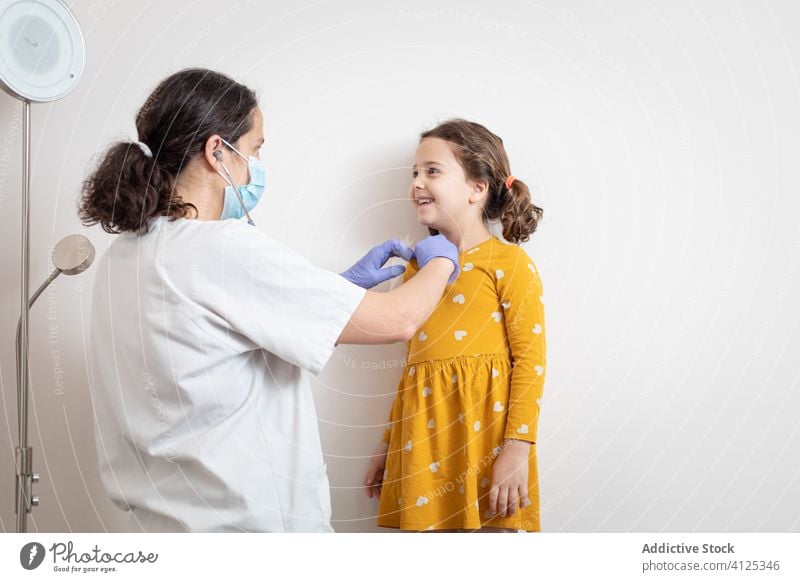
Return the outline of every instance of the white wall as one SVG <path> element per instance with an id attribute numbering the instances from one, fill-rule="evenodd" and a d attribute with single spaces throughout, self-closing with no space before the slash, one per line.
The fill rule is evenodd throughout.
<path id="1" fill-rule="evenodd" d="M 342 270 L 372 245 L 390 236 L 423 237 L 405 196 L 416 135 L 436 121 L 458 114 L 484 123 L 505 139 L 516 175 L 530 183 L 546 218 L 527 249 L 540 267 L 546 291 L 549 355 L 539 443 L 543 529 L 552 531 L 800 531 L 798 483 L 798 334 L 800 241 L 797 160 L 800 131 L 797 21 L 798 11 L 793 2 L 554 2 L 409 1 L 400 9 L 387 2 L 136 2 L 71 0 L 87 39 L 87 70 L 77 90 L 61 102 L 33 106 L 33 176 L 31 279 L 34 289 L 49 271 L 49 250 L 65 234 L 84 231 L 101 253 L 112 239 L 98 228 L 83 230 L 76 216 L 76 193 L 95 156 L 115 137 L 134 136 L 133 115 L 159 79 L 184 66 L 201 65 L 227 72 L 258 90 L 266 119 L 268 192 L 254 215 L 260 227 L 326 268 Z M 92 272 L 58 280 L 36 306 L 31 317 L 32 406 L 30 430 L 41 500 L 30 527 L 42 531 L 115 531 L 122 517 L 106 498 L 97 474 L 85 356 Z M 380 437 L 404 355 L 402 346 L 340 348 L 315 385 L 322 436 L 333 488 L 334 524 L 338 531 L 373 531 L 376 504 L 359 489 L 367 457 Z M 19 306 L 19 107 L 11 98 L 0 94 L 0 294 L 0 382 L 4 414 L 0 414 L 0 531 L 13 531 L 13 450 L 16 440 L 13 334 Z"/>

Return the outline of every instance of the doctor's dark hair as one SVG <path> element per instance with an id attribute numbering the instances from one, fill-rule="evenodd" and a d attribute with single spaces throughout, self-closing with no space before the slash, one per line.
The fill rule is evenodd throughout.
<path id="1" fill-rule="evenodd" d="M 502 225 L 504 238 L 509 242 L 518 244 L 527 241 L 534 232 L 543 214 L 543 209 L 533 204 L 528 186 L 516 177 L 509 188 L 506 187 L 506 178 L 511 174 L 509 161 L 502 139 L 480 124 L 462 119 L 450 119 L 419 135 L 421 140 L 428 138 L 437 138 L 449 143 L 453 152 L 469 180 L 484 181 L 488 184 L 488 196 L 483 209 L 484 219 L 499 219 Z M 432 234 L 437 234 L 436 229 L 429 229 Z"/>
<path id="2" fill-rule="evenodd" d="M 83 184 L 79 212 L 82 223 L 88 226 L 99 223 L 107 233 L 130 232 L 145 233 L 151 217 L 168 216 L 171 220 L 197 213 L 197 208 L 192 204 L 183 202 L 175 191 L 176 180 L 187 163 L 204 151 L 207 139 L 216 133 L 234 145 L 253 126 L 252 114 L 258 103 L 254 91 L 221 73 L 199 68 L 181 70 L 164 79 L 151 94 L 138 112 L 135 121 L 139 139 L 147 148 L 143 148 L 133 141 L 122 141 L 112 144 Z"/>

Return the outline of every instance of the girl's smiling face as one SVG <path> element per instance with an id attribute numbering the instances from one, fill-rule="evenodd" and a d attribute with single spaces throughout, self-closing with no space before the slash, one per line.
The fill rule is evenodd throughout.
<path id="1" fill-rule="evenodd" d="M 450 143 L 437 138 L 425 138 L 417 147 L 409 195 L 417 211 L 418 220 L 422 225 L 444 232 L 455 232 L 462 230 L 467 220 L 474 218 L 481 219 L 482 201 L 486 193 L 486 184 L 470 180 L 454 154 Z"/>

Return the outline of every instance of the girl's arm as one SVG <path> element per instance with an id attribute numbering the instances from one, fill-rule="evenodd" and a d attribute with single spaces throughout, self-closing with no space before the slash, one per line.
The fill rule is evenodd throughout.
<path id="1" fill-rule="evenodd" d="M 383 476 L 386 465 L 386 458 L 389 448 L 392 428 L 400 416 L 400 390 L 403 384 L 403 378 L 401 377 L 390 411 L 388 424 L 383 433 L 381 442 L 375 452 L 368 468 L 364 481 L 366 492 L 369 497 L 377 496 L 379 499 L 382 488 Z M 407 282 L 417 271 L 416 261 L 410 261 L 403 276 L 403 283 Z M 410 338 L 406 343 L 406 360 L 410 349 Z M 404 365 L 403 374 L 407 373 Z"/>
<path id="2" fill-rule="evenodd" d="M 389 425 L 384 431 L 382 440 L 387 446 L 390 442 L 391 428 L 395 422 L 399 419 L 400 409 L 400 396 L 399 392 L 403 382 L 402 376 L 398 384 L 398 389 L 393 402 L 389 417 Z M 406 270 L 403 275 L 403 283 L 408 282 L 418 271 L 416 260 L 412 260 L 408 265 Z M 406 365 L 410 349 L 410 339 L 406 343 Z M 403 372 L 405 375 L 405 365 Z"/>
<path id="3" fill-rule="evenodd" d="M 503 307 L 504 319 L 510 344 L 512 361 L 512 372 L 505 437 L 536 444 L 540 407 L 545 377 L 546 351 L 543 288 L 538 272 L 533 262 L 523 249 L 516 247 L 512 257 L 501 265 L 502 276 L 498 272 L 497 289 Z"/>
<path id="4" fill-rule="evenodd" d="M 505 432 L 501 450 L 492 468 L 492 484 L 489 495 L 489 511 L 502 517 L 515 514 L 518 507 L 524 508 L 532 503 L 528 496 L 528 460 L 531 446 L 536 442 L 541 397 L 543 392 L 545 364 L 545 340 L 543 294 L 542 286 L 536 267 L 523 249 L 515 247 L 510 260 L 504 261 L 496 273 L 497 289 L 502 305 L 512 358 L 511 384 Z"/>

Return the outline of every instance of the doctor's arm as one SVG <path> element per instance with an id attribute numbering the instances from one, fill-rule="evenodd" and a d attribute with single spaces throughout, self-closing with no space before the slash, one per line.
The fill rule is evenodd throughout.
<path id="1" fill-rule="evenodd" d="M 438 303 L 450 278 L 454 273 L 456 263 L 451 258 L 435 257 L 427 262 L 415 276 L 402 285 L 388 292 L 377 292 L 367 291 L 364 298 L 356 309 L 337 340 L 337 344 L 383 344 L 409 340 L 420 326 L 428 319 Z"/>

